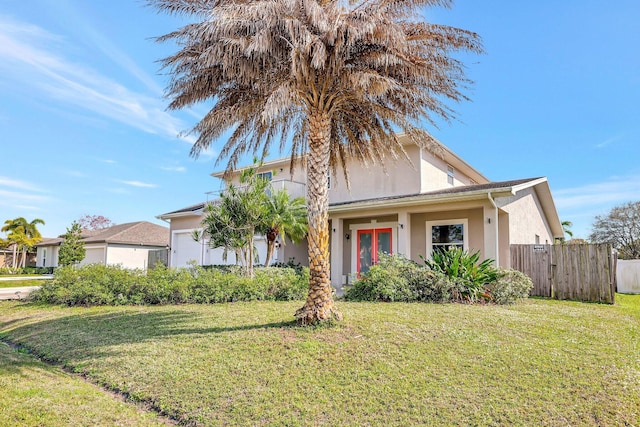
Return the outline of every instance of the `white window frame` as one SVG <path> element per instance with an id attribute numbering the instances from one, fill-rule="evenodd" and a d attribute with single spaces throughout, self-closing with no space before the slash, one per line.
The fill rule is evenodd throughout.
<path id="1" fill-rule="evenodd" d="M 447 181 L 450 185 L 454 185 L 455 179 L 455 170 L 452 165 L 447 165 Z"/>
<path id="2" fill-rule="evenodd" d="M 272 171 L 267 171 L 265 172 L 257 173 L 256 176 L 260 178 L 265 179 L 270 182 L 272 181 L 274 175 Z"/>
<path id="3" fill-rule="evenodd" d="M 428 257 L 431 257 L 433 252 L 432 231 L 432 226 L 441 226 L 462 224 L 463 228 L 463 243 L 462 247 L 463 251 L 467 251 L 469 246 L 468 243 L 469 233 L 468 222 L 468 218 L 461 218 L 459 219 L 443 220 L 427 221 L 425 222 L 426 232 L 426 252 Z"/>

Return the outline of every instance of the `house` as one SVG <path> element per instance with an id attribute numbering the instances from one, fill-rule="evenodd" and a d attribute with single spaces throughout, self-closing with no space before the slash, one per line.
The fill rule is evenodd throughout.
<path id="1" fill-rule="evenodd" d="M 116 225 L 111 227 L 99 230 L 83 230 L 82 234 L 86 255 L 79 265 L 94 264 L 120 265 L 126 268 L 135 268 L 146 269 L 149 264 L 150 253 L 157 251 L 166 251 L 169 246 L 169 228 L 143 221 L 142 221 Z M 61 237 L 45 239 L 36 245 L 37 251 L 36 266 L 41 267 L 58 267 L 58 257 L 60 245 L 64 239 Z"/>
<path id="2" fill-rule="evenodd" d="M 330 231 L 331 282 L 338 290 L 352 278 L 376 262 L 378 252 L 399 253 L 420 263 L 420 256 L 429 256 L 435 250 L 456 246 L 469 251 L 479 251 L 482 259 L 492 258 L 499 266 L 510 267 L 510 244 L 537 244 L 552 243 L 556 237 L 563 237 L 563 232 L 547 179 L 542 177 L 492 182 L 445 146 L 436 154 L 412 144 L 406 136 L 400 135 L 410 161 L 402 160 L 386 165 L 386 171 L 378 167 L 366 167 L 355 161 L 348 165 L 351 187 L 349 191 L 342 173 L 331 174 L 328 184 Z M 171 248 L 170 265 L 181 265 L 191 256 L 199 263 L 207 264 L 206 247 L 187 238 L 191 231 L 199 228 L 204 203 L 164 214 L 157 217 L 169 222 L 171 231 Z M 293 196 L 304 195 L 306 176 L 303 163 L 290 172 L 290 158 L 263 163 L 256 171 L 271 179 L 274 189 L 287 188 Z M 297 262 L 307 263 L 306 242 L 298 246 L 288 244 L 279 249 L 278 260 L 285 261 L 294 256 Z M 237 183 L 241 168 L 230 177 L 230 182 Z M 216 172 L 212 176 L 223 179 L 223 172 Z"/>

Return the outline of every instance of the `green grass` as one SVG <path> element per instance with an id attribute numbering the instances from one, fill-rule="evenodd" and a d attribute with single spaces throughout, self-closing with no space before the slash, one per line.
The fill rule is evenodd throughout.
<path id="1" fill-rule="evenodd" d="M 111 395 L 79 378 L 71 376 L 54 367 L 45 364 L 19 350 L 14 349 L 0 342 L 0 426 L 7 426 L 98 426 L 114 425 L 123 426 L 154 426 L 163 425 L 153 413 L 145 412 L 132 405 L 124 403 Z"/>
<path id="2" fill-rule="evenodd" d="M 25 287 L 26 286 L 41 286 L 47 282 L 47 280 L 41 280 L 35 279 L 37 280 L 16 280 L 0 281 L 0 288 Z"/>
<path id="3" fill-rule="evenodd" d="M 12 302 L 0 303 L 0 338 L 23 345 L 44 358 L 147 405 L 190 425 L 359 425 L 594 426 L 640 425 L 640 296 L 619 296 L 615 306 L 535 299 L 513 306 L 486 306 L 383 303 L 338 303 L 346 320 L 337 326 L 305 329 L 291 325 L 292 314 L 301 303 L 261 302 L 195 306 L 63 308 Z"/>

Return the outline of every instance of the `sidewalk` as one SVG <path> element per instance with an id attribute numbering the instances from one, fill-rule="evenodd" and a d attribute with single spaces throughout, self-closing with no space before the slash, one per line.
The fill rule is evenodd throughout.
<path id="1" fill-rule="evenodd" d="M 4 288 L 0 288 L 0 300 L 19 300 L 27 298 L 30 293 L 34 290 L 39 288 L 39 286 L 27 286 L 25 287 L 18 287 Z"/>

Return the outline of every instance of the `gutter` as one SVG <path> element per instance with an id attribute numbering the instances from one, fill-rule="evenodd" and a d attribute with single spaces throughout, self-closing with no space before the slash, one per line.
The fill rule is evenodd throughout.
<path id="1" fill-rule="evenodd" d="M 400 207 L 427 203 L 434 204 L 438 203 L 457 202 L 475 200 L 481 200 L 485 198 L 488 193 L 490 198 L 497 192 L 496 196 L 501 197 L 506 197 L 513 196 L 515 193 L 511 187 L 505 188 L 492 190 L 494 191 L 482 190 L 458 194 L 449 194 L 432 196 L 421 194 L 408 198 L 404 198 L 375 200 L 364 202 L 354 202 L 329 206 L 329 213 L 347 212 L 364 208 L 387 207 Z M 494 206 L 493 197 L 491 199 Z"/>

